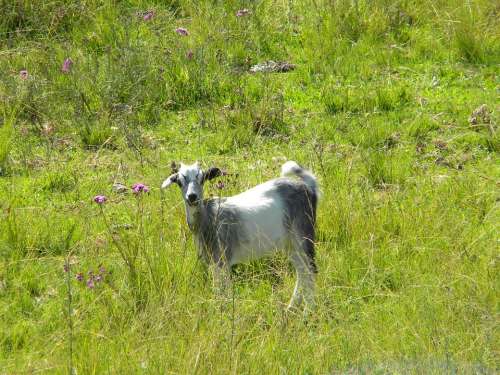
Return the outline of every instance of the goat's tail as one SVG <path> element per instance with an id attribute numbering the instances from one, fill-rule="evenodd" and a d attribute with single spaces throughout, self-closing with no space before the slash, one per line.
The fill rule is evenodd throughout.
<path id="1" fill-rule="evenodd" d="M 288 161 L 282 165 L 281 172 L 281 176 L 283 177 L 296 176 L 300 178 L 309 188 L 318 198 L 320 193 L 317 180 L 315 176 L 309 171 L 303 168 L 298 164 L 294 161 Z"/>

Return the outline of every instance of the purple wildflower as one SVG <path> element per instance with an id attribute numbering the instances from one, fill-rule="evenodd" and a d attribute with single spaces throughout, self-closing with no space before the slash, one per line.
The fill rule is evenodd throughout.
<path id="1" fill-rule="evenodd" d="M 81 282 L 82 280 L 83 282 L 83 274 L 84 273 L 80 272 L 78 273 L 77 273 L 75 277 L 77 281 Z"/>
<path id="2" fill-rule="evenodd" d="M 24 80 L 28 79 L 29 78 L 29 74 L 27 70 L 25 69 L 24 69 L 19 72 L 19 74 L 20 78 Z"/>
<path id="3" fill-rule="evenodd" d="M 88 288 L 93 289 L 95 286 L 94 282 L 94 278 L 92 277 L 91 277 L 87 280 L 86 284 Z"/>
<path id="4" fill-rule="evenodd" d="M 143 16 L 143 20 L 145 21 L 149 21 L 150 20 L 155 16 L 155 12 L 151 10 L 150 10 L 146 12 L 145 12 Z"/>
<path id="5" fill-rule="evenodd" d="M 93 198 L 93 200 L 94 202 L 100 205 L 104 204 L 107 200 L 107 198 L 103 195 L 98 195 Z"/>
<path id="6" fill-rule="evenodd" d="M 188 50 L 186 54 L 186 58 L 189 60 L 193 60 L 192 59 L 194 55 L 193 51 L 192 50 Z"/>
<path id="7" fill-rule="evenodd" d="M 101 274 L 101 275 L 106 273 L 106 270 L 104 266 L 100 265 L 99 268 L 99 274 Z"/>
<path id="8" fill-rule="evenodd" d="M 61 71 L 65 73 L 69 73 L 71 69 L 73 62 L 71 58 L 66 58 L 64 61 L 62 66 Z"/>
<path id="9" fill-rule="evenodd" d="M 216 183 L 216 188 L 220 189 L 221 190 L 225 188 L 225 184 L 221 181 L 218 181 L 217 185 Z"/>
<path id="10" fill-rule="evenodd" d="M 180 35 L 183 36 L 188 36 L 189 34 L 188 30 L 184 28 L 180 27 L 176 29 L 175 28 L 175 32 Z"/>
<path id="11" fill-rule="evenodd" d="M 250 14 L 250 11 L 249 10 L 245 8 L 246 9 L 241 9 L 237 11 L 236 16 L 237 17 L 241 17 L 246 16 Z"/>
<path id="12" fill-rule="evenodd" d="M 137 183 L 132 186 L 132 191 L 133 189 L 134 194 L 147 193 L 149 192 L 149 187 L 141 183 Z"/>
<path id="13" fill-rule="evenodd" d="M 64 264 L 64 268 L 63 268 L 65 273 L 69 272 L 69 265 L 70 264 L 66 263 Z"/>
<path id="14" fill-rule="evenodd" d="M 96 275 L 98 276 L 95 276 L 94 280 L 97 282 L 101 282 L 102 280 L 102 276 L 100 275 Z"/>

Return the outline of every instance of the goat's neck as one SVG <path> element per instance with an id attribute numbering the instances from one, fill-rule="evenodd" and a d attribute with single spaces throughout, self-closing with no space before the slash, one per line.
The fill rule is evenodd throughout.
<path id="1" fill-rule="evenodd" d="M 186 216 L 188 225 L 190 229 L 194 236 L 196 246 L 198 250 L 198 255 L 207 262 L 211 259 L 211 255 L 207 250 L 206 232 L 207 216 L 206 208 L 204 204 L 202 204 L 197 207 L 191 207 L 186 205 Z"/>
<path id="2" fill-rule="evenodd" d="M 192 207 L 186 204 L 186 215 L 187 223 L 189 227 L 192 232 L 197 233 L 199 232 L 205 210 L 205 207 L 203 203 L 195 207 Z"/>

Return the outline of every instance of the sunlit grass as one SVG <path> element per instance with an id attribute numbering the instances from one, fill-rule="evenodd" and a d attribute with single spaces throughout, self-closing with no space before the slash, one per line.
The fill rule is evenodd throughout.
<path id="1" fill-rule="evenodd" d="M 69 1 L 0 1 L 4 12 L 0 28 L 0 373 L 46 372 L 51 373 L 256 373 L 260 374 L 389 373 L 494 373 L 498 366 L 498 185 L 500 176 L 498 122 L 498 8 L 490 1 L 337 1 L 255 2 L 171 1 Z M 198 260 L 193 240 L 185 221 L 183 204 L 175 187 L 161 194 L 158 187 L 171 170 L 171 162 L 200 160 L 205 167 L 217 165 L 230 173 L 206 186 L 206 195 L 232 195 L 278 175 L 282 161 L 294 159 L 316 172 L 322 192 L 319 209 L 317 245 L 318 269 L 317 310 L 307 318 L 283 313 L 296 277 L 284 256 L 235 267 L 233 289 L 226 297 L 215 294 L 207 268 Z M 288 73 L 250 74 L 248 68 L 266 60 L 291 62 L 297 67 Z M 138 181 L 147 185 L 151 192 L 137 196 L 130 188 Z M 484 103 L 486 112 L 472 120 L 471 113 Z M 99 194 L 108 198 L 102 206 L 92 200 Z M 119 193 L 113 183 L 125 186 Z"/>

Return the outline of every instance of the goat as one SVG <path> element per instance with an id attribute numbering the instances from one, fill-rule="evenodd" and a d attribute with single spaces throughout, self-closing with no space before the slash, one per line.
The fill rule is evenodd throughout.
<path id="1" fill-rule="evenodd" d="M 279 249 L 285 249 L 288 256 L 296 271 L 297 278 L 294 291 L 287 309 L 296 308 L 304 302 L 309 309 L 313 306 L 316 268 L 314 247 L 316 212 L 318 197 L 318 184 L 314 175 L 301 167 L 294 161 L 288 161 L 282 166 L 281 177 L 263 183 L 235 196 L 220 198 L 203 199 L 203 183 L 224 174 L 219 168 L 213 167 L 204 172 L 197 163 L 190 165 L 181 164 L 180 169 L 168 177 L 161 186 L 162 190 L 175 183 L 181 188 L 186 212 L 187 223 L 194 236 L 199 254 L 208 264 L 213 266 L 216 283 L 225 277 L 227 281 L 231 265 L 263 257 L 274 253 Z"/>

